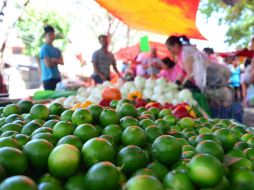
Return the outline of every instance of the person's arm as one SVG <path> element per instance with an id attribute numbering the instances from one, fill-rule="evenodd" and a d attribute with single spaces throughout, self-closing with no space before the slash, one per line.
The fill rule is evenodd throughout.
<path id="1" fill-rule="evenodd" d="M 115 61 L 114 57 L 113 57 L 112 66 L 113 66 L 114 71 L 115 71 L 119 77 L 122 77 L 122 76 L 118 70 L 117 66 L 116 66 L 116 61 Z M 113 56 L 113 55 L 112 55 Z"/>
<path id="2" fill-rule="evenodd" d="M 45 57 L 44 60 L 45 65 L 49 67 L 53 67 L 59 64 L 63 65 L 63 59 L 61 58 L 53 58 Z"/>

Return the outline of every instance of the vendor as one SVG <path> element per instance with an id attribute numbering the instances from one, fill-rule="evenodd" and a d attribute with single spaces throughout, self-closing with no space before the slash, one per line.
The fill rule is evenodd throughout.
<path id="1" fill-rule="evenodd" d="M 204 89 L 206 81 L 206 62 L 210 60 L 208 59 L 207 55 L 203 52 L 199 52 L 197 48 L 193 45 L 191 45 L 189 39 L 185 36 L 171 36 L 166 40 L 166 44 L 168 49 L 171 53 L 176 64 L 175 69 L 176 75 L 177 73 L 176 82 L 178 84 L 180 84 L 188 88 L 195 89 L 197 90 L 198 88 L 202 90 Z"/>
<path id="2" fill-rule="evenodd" d="M 150 56 L 145 60 L 145 64 L 144 64 L 146 67 L 148 76 L 152 77 L 156 77 L 159 73 L 162 67 L 162 63 L 163 64 L 161 60 L 158 56 L 157 53 L 157 49 L 155 48 L 151 48 Z"/>
<path id="3" fill-rule="evenodd" d="M 114 70 L 120 78 L 121 76 L 117 68 L 115 59 L 113 54 L 109 51 L 108 52 L 108 47 L 109 43 L 108 38 L 106 35 L 100 35 L 98 38 L 100 45 L 101 43 L 101 48 L 93 53 L 92 57 L 92 61 L 94 68 L 94 72 L 92 76 L 96 84 L 101 83 L 102 83 L 107 80 L 110 81 L 110 66 L 112 65 Z"/>
<path id="4" fill-rule="evenodd" d="M 45 44 L 41 47 L 40 54 L 40 65 L 42 74 L 42 78 L 43 86 L 45 90 L 55 90 L 56 86 L 57 83 L 61 81 L 61 78 L 60 73 L 58 69 L 58 65 L 62 65 L 64 64 L 61 52 L 59 49 L 53 46 L 53 42 L 55 39 L 55 34 L 54 29 L 52 26 L 48 25 L 44 28 L 44 32 Z"/>

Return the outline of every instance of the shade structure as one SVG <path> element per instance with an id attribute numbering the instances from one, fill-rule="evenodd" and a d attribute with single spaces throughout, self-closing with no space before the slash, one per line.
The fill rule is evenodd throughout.
<path id="1" fill-rule="evenodd" d="M 236 56 L 249 58 L 253 58 L 254 56 L 254 51 L 246 49 L 244 49 L 234 52 L 221 53 L 217 53 L 218 55 L 224 58 L 230 56 Z"/>
<path id="2" fill-rule="evenodd" d="M 106 9 L 113 15 L 131 27 L 156 33 L 167 35 L 185 35 L 191 38 L 201 39 L 205 39 L 200 33 L 196 26 L 196 14 L 199 4 L 199 0 L 96 0 L 100 5 Z"/>
<path id="3" fill-rule="evenodd" d="M 140 44 L 138 44 L 136 45 L 120 49 L 119 51 L 115 53 L 115 55 L 116 59 L 121 60 L 134 60 L 136 57 L 140 52 Z M 165 45 L 166 44 L 164 44 L 157 42 L 151 42 L 150 40 L 149 44 L 150 48 L 156 48 L 158 57 L 162 58 L 169 57 L 170 57 L 170 54 Z M 147 54 L 149 54 L 148 52 Z"/>

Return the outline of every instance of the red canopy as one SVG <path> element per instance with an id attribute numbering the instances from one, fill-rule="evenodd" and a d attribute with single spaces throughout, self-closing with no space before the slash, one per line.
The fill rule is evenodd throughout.
<path id="1" fill-rule="evenodd" d="M 167 35 L 185 35 L 191 38 L 201 39 L 205 39 L 200 33 L 196 26 L 196 14 L 199 4 L 199 0 L 96 0 L 100 5 L 106 9 L 113 15 L 131 27 L 139 29 Z"/>
<path id="2" fill-rule="evenodd" d="M 242 57 L 253 58 L 254 56 L 254 51 L 253 51 L 246 49 L 242 49 L 244 50 L 240 50 L 235 52 L 221 53 L 216 53 L 222 57 L 225 57 L 223 58 L 230 56 L 237 56 Z"/>
<path id="3" fill-rule="evenodd" d="M 115 53 L 115 55 L 116 59 L 121 60 L 134 60 L 139 53 L 140 53 L 140 49 L 139 44 L 136 45 L 120 49 L 119 51 Z M 169 58 L 170 56 L 170 54 L 165 45 L 165 44 L 160 43 L 156 42 L 149 42 L 150 49 L 151 48 L 156 48 L 157 50 L 158 57 L 163 58 L 168 56 Z"/>

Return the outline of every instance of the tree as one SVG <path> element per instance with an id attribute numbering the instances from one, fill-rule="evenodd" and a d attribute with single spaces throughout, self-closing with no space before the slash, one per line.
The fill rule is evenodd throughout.
<path id="1" fill-rule="evenodd" d="M 201 0 L 200 11 L 207 16 L 207 18 L 215 16 L 219 18 L 219 24 L 226 24 L 230 26 L 226 34 L 227 39 L 224 41 L 230 45 L 235 45 L 239 48 L 243 48 L 248 47 L 250 41 L 254 34 L 254 1 L 252 0 L 230 1 L 228 4 L 224 3 L 229 1 L 222 0 Z"/>
<path id="2" fill-rule="evenodd" d="M 65 47 L 69 40 L 67 37 L 67 35 L 69 31 L 70 25 L 68 19 L 52 11 L 46 11 L 36 10 L 32 8 L 27 8 L 25 12 L 19 20 L 17 24 L 18 36 L 21 37 L 25 45 L 25 54 L 33 56 L 38 56 L 40 48 L 43 43 L 43 27 L 48 24 L 53 26 L 55 28 L 56 38 L 55 44 L 63 51 Z"/>

